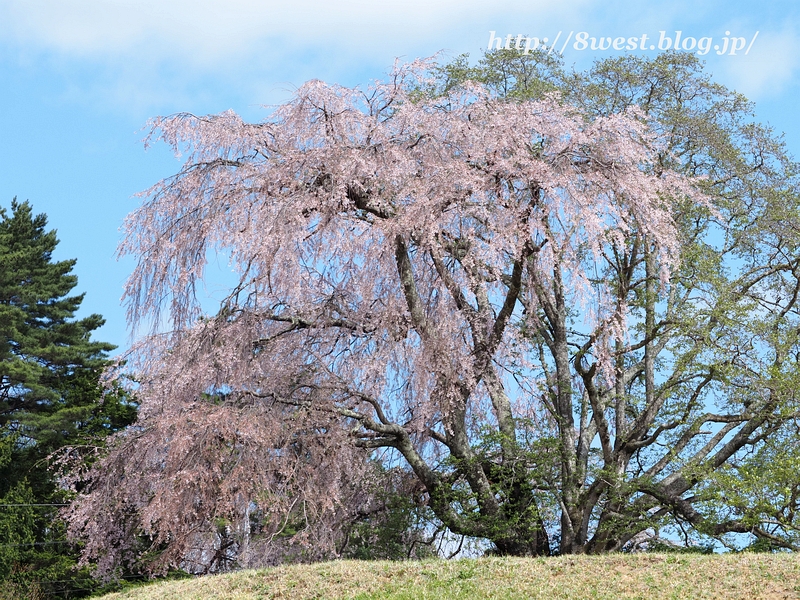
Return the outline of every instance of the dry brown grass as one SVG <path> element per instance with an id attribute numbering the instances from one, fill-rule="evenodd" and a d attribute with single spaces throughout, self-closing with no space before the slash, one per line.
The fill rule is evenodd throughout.
<path id="1" fill-rule="evenodd" d="M 396 562 L 371 562 L 339 561 L 310 565 L 297 565 L 153 584 L 120 593 L 104 596 L 103 600 L 229 599 L 235 600 L 254 599 L 415 599 L 548 599 L 691 599 L 714 598 L 737 599 L 800 599 L 800 556 L 755 554 L 723 555 L 638 554 L 602 556 L 572 556 L 542 559 L 502 558 L 450 561 Z"/>

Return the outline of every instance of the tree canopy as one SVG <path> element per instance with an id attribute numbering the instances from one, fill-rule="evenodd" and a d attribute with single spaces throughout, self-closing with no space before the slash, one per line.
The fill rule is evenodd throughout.
<path id="1" fill-rule="evenodd" d="M 72 518 L 73 533 L 87 539 L 87 557 L 100 557 L 107 566 L 131 556 L 131 532 L 145 532 L 162 565 L 186 563 L 200 531 L 211 532 L 214 519 L 229 519 L 241 534 L 255 508 L 268 518 L 273 543 L 289 521 L 317 552 L 336 553 L 336 539 L 312 534 L 314 522 L 333 524 L 356 498 L 367 452 L 402 461 L 412 471 L 427 505 L 451 532 L 488 539 L 499 553 L 522 555 L 610 551 L 659 542 L 664 527 L 733 544 L 730 533 L 747 533 L 774 547 L 795 548 L 798 489 L 796 436 L 799 268 L 796 168 L 773 133 L 753 122 L 746 99 L 710 81 L 695 58 L 681 54 L 604 60 L 587 73 L 569 73 L 547 56 L 497 52 L 471 67 L 463 57 L 441 67 L 422 62 L 396 67 L 387 80 L 359 90 L 310 81 L 263 123 L 248 125 L 231 112 L 204 117 L 182 114 L 153 120 L 150 141 L 164 140 L 187 159 L 179 173 L 151 187 L 142 206 L 128 217 L 122 251 L 138 259 L 126 291 L 132 323 L 169 320 L 173 330 L 144 339 L 129 356 L 142 403 L 139 423 L 102 464 Z M 202 316 L 194 291 L 211 251 L 226 252 L 240 280 L 215 316 Z M 767 478 L 759 466 L 771 461 L 781 468 Z M 99 507 L 113 507 L 98 520 Z"/>
<path id="2" fill-rule="evenodd" d="M 52 255 L 58 243 L 55 230 L 47 231 L 46 215 L 33 215 L 30 203 L 11 202 L 11 215 L 0 207 L 0 581 L 0 597 L 45 594 L 49 596 L 83 596 L 89 591 L 91 580 L 87 572 L 71 572 L 78 558 L 66 540 L 64 523 L 58 518 L 58 507 L 70 498 L 48 467 L 48 455 L 68 444 L 103 443 L 97 439 L 132 422 L 136 407 L 122 395 L 109 394 L 106 403 L 100 403 L 102 390 L 97 382 L 113 345 L 92 340 L 90 334 L 104 323 L 99 314 L 75 319 L 84 295 L 69 296 L 78 280 L 71 272 L 76 260 L 54 261 Z"/>

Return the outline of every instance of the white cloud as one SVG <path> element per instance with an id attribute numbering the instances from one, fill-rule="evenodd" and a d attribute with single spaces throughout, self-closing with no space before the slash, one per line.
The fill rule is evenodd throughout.
<path id="1" fill-rule="evenodd" d="M 722 56 L 717 59 L 717 69 L 729 85 L 749 98 L 756 100 L 780 94 L 784 87 L 792 82 L 800 66 L 800 40 L 795 31 L 785 29 L 780 32 L 761 31 L 755 40 L 749 53 L 745 56 L 744 51 L 738 52 L 736 56 Z"/>
<path id="2" fill-rule="evenodd" d="M 198 105 L 204 97 L 224 96 L 225 89 L 235 89 L 242 98 L 258 98 L 264 102 L 281 101 L 295 85 L 312 76 L 349 84 L 364 82 L 391 65 L 393 58 L 412 59 L 442 50 L 475 54 L 486 45 L 490 29 L 501 35 L 521 33 L 553 39 L 559 31 L 587 31 L 596 36 L 656 36 L 660 30 L 683 30 L 686 35 L 720 37 L 725 30 L 747 33 L 756 30 L 757 15 L 745 1 L 721 13 L 721 0 L 697 6 L 690 0 L 648 7 L 632 0 L 505 0 L 105 0 L 0 0 L 0 46 L 14 50 L 38 68 L 37 55 L 46 55 L 48 68 L 59 70 L 73 69 L 69 93 L 118 106 L 159 106 L 158 111 L 186 105 L 188 98 Z M 749 56 L 704 57 L 725 83 L 756 99 L 791 84 L 797 70 L 800 50 L 795 32 L 761 23 L 763 29 Z M 596 58 L 613 54 L 565 51 L 565 62 L 585 68 Z"/>
<path id="3" fill-rule="evenodd" d="M 127 55 L 132 52 L 151 57 L 169 57 L 200 64 L 212 63 L 251 53 L 265 40 L 288 51 L 300 48 L 327 46 L 364 53 L 376 44 L 405 46 L 422 39 L 435 42 L 438 34 L 459 29 L 468 23 L 480 28 L 476 33 L 482 34 L 506 17 L 506 21 L 527 23 L 529 28 L 539 24 L 544 16 L 565 17 L 578 11 L 588 1 L 574 0 L 556 6 L 548 0 L 492 2 L 471 0 L 386 0 L 296 1 L 216 0 L 62 0 L 0 0 L 0 35 L 17 43 L 78 55 Z"/>

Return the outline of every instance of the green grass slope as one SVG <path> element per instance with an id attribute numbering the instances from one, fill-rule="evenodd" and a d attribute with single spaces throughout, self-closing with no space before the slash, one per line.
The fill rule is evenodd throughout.
<path id="1" fill-rule="evenodd" d="M 236 600 L 253 599 L 414 599 L 569 599 L 697 599 L 704 598 L 769 599 L 800 598 L 800 555 L 739 554 L 733 555 L 638 554 L 601 556 L 569 556 L 543 559 L 489 558 L 475 560 L 406 562 L 373 562 L 339 561 L 309 565 L 297 565 L 150 584 L 127 591 L 103 596 L 103 600 L 230 599 Z"/>

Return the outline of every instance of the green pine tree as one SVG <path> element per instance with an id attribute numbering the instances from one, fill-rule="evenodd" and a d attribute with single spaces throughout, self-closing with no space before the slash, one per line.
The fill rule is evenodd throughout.
<path id="1" fill-rule="evenodd" d="M 82 319 L 74 318 L 84 295 L 69 295 L 78 282 L 72 271 L 76 260 L 53 261 L 52 254 L 58 242 L 55 231 L 46 231 L 47 220 L 44 214 L 34 216 L 29 203 L 13 201 L 10 215 L 0 207 L 0 597 L 80 597 L 97 585 L 86 571 L 73 571 L 77 553 L 66 542 L 64 527 L 58 517 L 58 505 L 67 502 L 70 495 L 58 485 L 47 458 L 61 447 L 85 444 L 102 444 L 102 438 L 134 421 L 136 404 L 123 394 L 102 395 L 98 380 L 113 345 L 91 340 L 91 333 L 105 322 L 97 313 Z"/>

